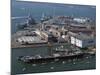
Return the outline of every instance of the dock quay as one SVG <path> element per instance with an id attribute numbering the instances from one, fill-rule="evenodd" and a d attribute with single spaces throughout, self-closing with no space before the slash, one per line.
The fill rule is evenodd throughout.
<path id="1" fill-rule="evenodd" d="M 27 21 L 30 23 L 27 24 L 26 22 L 25 26 L 26 24 L 25 28 L 23 24 L 19 24 L 19 31 L 15 32 L 17 33 L 12 34 L 11 39 L 11 48 L 23 48 L 34 47 L 51 46 L 64 45 L 69 44 L 74 45 L 78 47 L 82 48 L 90 46 L 94 46 L 96 42 L 95 37 L 96 37 L 95 30 L 95 23 L 92 19 L 84 18 L 77 18 L 69 16 L 58 16 L 51 19 L 45 20 L 44 21 L 39 23 L 35 23 L 31 16 L 28 17 L 31 18 L 32 22 L 28 19 Z M 22 28 L 20 31 L 20 26 L 22 26 Z M 57 22 L 55 21 L 56 19 L 57 21 Z M 88 42 L 85 42 L 86 41 Z M 83 43 L 80 43 L 81 42 Z"/>
<path id="2" fill-rule="evenodd" d="M 15 33 L 11 36 L 11 48 L 30 48 L 31 47 L 32 48 L 32 47 L 44 47 L 45 46 L 46 47 L 46 46 L 58 46 L 58 45 L 66 45 L 68 43 L 64 42 L 64 43 L 58 43 L 57 41 L 56 43 L 49 43 L 48 41 L 45 40 L 42 40 L 40 39 L 40 36 L 37 35 L 35 39 L 37 40 L 37 42 L 34 42 L 29 44 L 23 44 L 17 41 L 18 38 L 20 38 L 24 40 L 25 39 L 25 40 L 30 40 L 31 39 L 32 40 L 32 39 L 30 38 L 31 36 L 28 35 L 28 36 L 25 36 L 26 34 L 30 33 L 29 31 L 25 30 L 24 31 L 19 31 Z M 28 39 L 25 38 L 28 37 Z M 37 38 L 39 38 L 38 40 Z M 24 36 L 22 37 L 22 36 Z M 33 36 L 34 37 L 34 36 Z M 23 38 L 24 37 L 24 38 Z M 34 40 L 34 39 L 33 39 Z"/>
<path id="3" fill-rule="evenodd" d="M 81 58 L 86 55 L 86 56 L 88 55 L 92 56 L 90 55 L 94 55 L 96 54 L 95 43 L 95 30 L 91 29 L 91 26 L 87 27 L 82 27 L 76 26 L 76 28 L 71 26 L 71 28 L 69 25 L 69 29 L 67 29 L 68 27 L 66 29 L 66 26 L 61 26 L 63 27 L 56 25 L 47 25 L 49 24 L 45 25 L 44 23 L 42 24 L 40 24 L 40 28 L 34 28 L 33 26 L 33 30 L 31 27 L 29 27 L 21 31 L 16 32 L 15 34 L 11 36 L 11 48 L 27 48 L 44 47 L 50 47 L 49 53 L 50 53 L 49 55 L 45 56 L 43 56 L 39 54 L 40 55 L 36 55 L 30 56 L 31 55 L 25 56 L 19 56 L 18 55 L 17 60 L 25 63 L 33 63 L 40 62 L 53 61 L 57 59 L 65 60 L 70 59 L 76 59 Z M 55 47 L 58 46 L 58 48 L 53 49 L 53 47 Z M 64 48 L 65 45 L 66 47 L 66 49 L 62 49 Z"/>
<path id="4" fill-rule="evenodd" d="M 28 45 L 16 45 L 16 44 L 11 46 L 11 48 L 28 48 L 41 47 L 46 47 L 53 46 L 57 46 L 66 45 L 66 43 L 56 43 L 50 44 L 46 43 L 42 44 L 44 43 L 40 44 L 36 44 Z"/>

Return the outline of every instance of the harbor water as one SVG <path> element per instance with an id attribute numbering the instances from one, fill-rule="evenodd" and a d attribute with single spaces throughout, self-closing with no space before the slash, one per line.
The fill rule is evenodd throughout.
<path id="1" fill-rule="evenodd" d="M 95 60 L 96 62 L 95 56 L 88 56 L 81 59 L 75 60 L 58 60 L 58 62 L 52 61 L 52 62 L 33 64 L 27 64 L 20 62 L 18 62 L 17 58 L 18 56 L 39 54 L 44 55 L 48 54 L 49 53 L 48 49 L 49 51 L 48 47 L 41 47 L 37 48 L 38 47 L 34 48 L 17 48 L 19 49 L 15 48 L 11 49 L 11 71 L 12 75 L 18 74 L 29 73 L 36 73 L 47 72 L 60 71 L 64 71 L 79 70 L 94 69 L 96 68 L 96 64 Z M 96 14 L 96 10 L 95 6 L 89 6 L 73 5 L 66 5 L 60 4 L 62 5 L 56 4 L 50 4 L 48 3 L 44 4 L 40 3 L 24 2 L 15 2 L 15 0 L 12 0 L 11 6 L 12 10 L 11 13 L 11 17 L 19 17 L 28 16 L 29 13 L 31 13 L 31 14 L 36 21 L 39 22 L 41 17 L 42 13 L 45 13 L 45 15 L 50 16 L 54 15 L 57 16 L 65 15 L 68 16 L 72 16 L 72 15 L 76 17 L 88 17 L 95 20 Z M 17 27 L 15 26 L 19 23 L 25 22 L 26 20 L 27 19 L 23 19 L 19 18 L 21 19 L 12 19 L 11 22 L 12 22 L 11 25 L 11 34 L 13 34 L 17 31 L 18 31 Z"/>

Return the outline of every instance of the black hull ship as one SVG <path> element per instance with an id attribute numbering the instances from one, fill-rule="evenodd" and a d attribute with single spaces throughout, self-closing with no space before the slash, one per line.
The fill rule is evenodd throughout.
<path id="1" fill-rule="evenodd" d="M 84 54 L 82 52 L 81 54 L 73 55 L 67 55 L 55 57 L 51 56 L 49 56 L 38 58 L 34 58 L 34 56 L 20 56 L 19 55 L 18 60 L 23 62 L 26 63 L 36 63 L 39 62 L 37 63 L 41 62 L 52 61 L 56 60 L 54 61 L 58 60 L 62 59 L 60 60 L 66 59 L 64 60 L 73 59 L 77 58 L 75 59 L 82 58 Z"/>
<path id="2" fill-rule="evenodd" d="M 72 50 L 64 49 L 58 48 L 60 49 L 52 50 L 49 55 L 42 56 L 42 55 L 28 56 L 20 56 L 17 58 L 19 62 L 20 61 L 26 63 L 35 63 L 46 62 L 53 61 L 62 60 L 75 59 L 81 58 L 85 55 L 84 54 L 82 51 L 78 50 Z"/>

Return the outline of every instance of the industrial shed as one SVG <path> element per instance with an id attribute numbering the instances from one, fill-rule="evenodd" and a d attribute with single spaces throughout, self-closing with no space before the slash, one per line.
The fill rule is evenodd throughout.
<path id="1" fill-rule="evenodd" d="M 23 36 L 19 38 L 18 37 L 17 41 L 22 44 L 37 44 L 42 43 L 46 43 L 46 41 L 40 39 L 42 38 L 35 36 Z"/>
<path id="2" fill-rule="evenodd" d="M 71 38 L 71 44 L 75 45 L 81 48 L 90 47 L 91 46 L 95 46 L 96 42 L 96 38 L 92 36 L 82 35 L 84 34 L 79 34 L 77 35 L 69 37 Z"/>

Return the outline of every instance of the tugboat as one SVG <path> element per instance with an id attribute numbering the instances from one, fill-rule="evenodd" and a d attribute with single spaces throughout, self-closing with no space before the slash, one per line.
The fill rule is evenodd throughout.
<path id="1" fill-rule="evenodd" d="M 76 50 L 72 51 L 74 50 L 63 49 L 63 47 L 61 51 L 59 51 L 60 49 L 57 51 L 58 50 L 53 50 L 53 48 L 50 55 L 42 56 L 42 55 L 28 56 L 20 56 L 18 57 L 18 61 L 21 61 L 25 63 L 33 63 L 40 62 L 53 61 L 56 59 L 67 59 L 65 60 L 69 59 L 80 58 L 82 58 L 84 54 L 82 51 L 78 50 L 74 51 Z M 55 51 L 56 51 L 56 52 L 55 53 Z"/>

